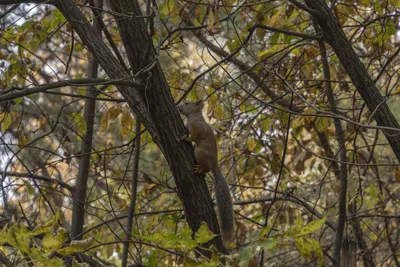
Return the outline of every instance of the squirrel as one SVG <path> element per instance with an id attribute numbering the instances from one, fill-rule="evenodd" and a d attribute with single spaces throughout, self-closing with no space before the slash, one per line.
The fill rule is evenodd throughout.
<path id="1" fill-rule="evenodd" d="M 216 201 L 220 219 L 220 228 L 223 244 L 227 247 L 232 240 L 234 235 L 234 223 L 233 206 L 230 192 L 228 184 L 225 179 L 218 166 L 218 154 L 216 140 L 213 130 L 206 122 L 202 114 L 204 104 L 202 100 L 195 102 L 186 102 L 178 105 L 179 112 L 187 117 L 187 124 L 189 131 L 189 136 L 185 135 L 181 140 L 195 143 L 195 157 L 197 164 L 194 169 L 194 173 L 206 173 L 210 171 L 213 173 L 214 179 L 214 188 L 216 196 Z"/>

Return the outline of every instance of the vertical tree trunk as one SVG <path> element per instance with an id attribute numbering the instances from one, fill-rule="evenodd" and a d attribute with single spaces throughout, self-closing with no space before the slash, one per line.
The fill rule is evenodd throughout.
<path id="1" fill-rule="evenodd" d="M 78 174 L 76 181 L 76 189 L 73 195 L 73 208 L 71 230 L 74 236 L 81 234 L 83 230 L 84 219 L 85 215 L 85 209 L 87 185 L 89 174 L 90 162 L 92 146 L 94 121 L 96 101 L 93 99 L 87 99 L 86 102 L 84 112 L 84 119 L 86 123 L 86 132 L 82 139 L 81 148 L 81 152 L 83 155 L 80 160 Z M 92 58 L 92 60 L 89 64 L 88 71 L 88 78 L 97 78 L 99 64 L 97 58 Z M 86 96 L 95 97 L 97 94 L 95 86 L 88 86 L 86 92 Z M 94 25 L 95 30 L 101 35 L 101 29 L 96 19 Z"/>

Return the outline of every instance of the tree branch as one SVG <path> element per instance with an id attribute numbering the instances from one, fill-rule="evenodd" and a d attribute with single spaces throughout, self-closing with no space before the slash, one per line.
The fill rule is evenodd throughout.
<path id="1" fill-rule="evenodd" d="M 137 193 L 138 176 L 139 170 L 140 145 L 140 138 L 136 138 L 134 148 L 133 168 L 132 173 L 131 196 L 130 195 L 131 202 L 129 208 L 127 224 L 125 232 L 126 232 L 126 241 L 124 244 L 122 259 L 122 267 L 127 267 L 127 262 L 129 247 L 131 240 L 131 234 L 134 214 L 136 205 Z M 140 133 L 141 124 L 140 121 L 136 121 L 135 133 L 137 137 Z"/>
<path id="2" fill-rule="evenodd" d="M 111 52 L 103 40 L 94 30 L 82 13 L 71 0 L 54 0 L 52 3 L 58 8 L 74 29 L 78 34 L 82 41 L 93 55 L 99 60 L 99 63 L 104 70 L 111 79 L 122 80 L 130 80 L 131 78 L 124 68 Z M 140 119 L 153 138 L 154 142 L 159 145 L 160 143 L 160 137 L 148 111 L 148 108 L 144 102 L 142 97 L 138 91 L 133 89 L 129 86 L 122 84 L 115 85 L 116 86 L 131 108 Z"/>
<path id="3" fill-rule="evenodd" d="M 87 185 L 89 177 L 89 173 L 91 157 L 93 134 L 96 101 L 93 99 L 87 99 L 84 110 L 84 118 L 87 129 L 82 139 L 81 146 L 81 152 L 86 155 L 81 157 L 79 164 L 78 175 L 76 181 L 76 190 L 74 195 L 73 193 L 73 209 L 71 227 L 73 238 L 82 232 L 84 223 L 85 215 L 86 197 Z M 88 78 L 97 78 L 98 74 L 99 62 L 97 58 L 92 56 L 92 59 L 88 66 Z M 96 97 L 99 93 L 95 86 L 89 85 L 86 91 L 86 97 Z M 101 37 L 102 29 L 98 19 L 93 21 L 93 28 Z"/>
<path id="4" fill-rule="evenodd" d="M 258 24 L 256 24 L 251 27 L 250 27 L 249 31 L 255 29 L 255 28 L 259 28 L 275 32 L 283 33 L 287 35 L 290 35 L 303 38 L 303 39 L 318 40 L 322 40 L 323 38 L 322 36 L 316 35 L 312 35 L 295 32 L 283 29 L 271 27 L 266 25 Z"/>
<path id="5" fill-rule="evenodd" d="M 86 79 L 76 79 L 66 80 L 40 85 L 30 88 L 11 88 L 5 91 L 0 97 L 0 102 L 14 99 L 20 97 L 22 97 L 41 92 L 45 92 L 48 90 L 55 89 L 67 86 L 89 86 L 89 85 L 93 86 L 102 84 L 103 86 L 108 84 L 113 85 L 120 85 L 129 86 L 142 89 L 145 87 L 137 82 L 133 81 L 129 78 L 110 80 L 106 79 L 88 78 Z"/>
<path id="6" fill-rule="evenodd" d="M 346 219 L 346 208 L 347 186 L 347 166 L 343 162 L 347 161 L 344 132 L 341 123 L 340 119 L 334 117 L 334 124 L 336 131 L 335 131 L 337 142 L 338 142 L 339 156 L 341 162 L 340 167 L 340 180 L 339 203 L 339 216 L 335 238 L 333 250 L 333 266 L 340 266 L 341 260 L 341 251 L 345 225 Z M 320 49 L 323 71 L 325 81 L 325 89 L 329 103 L 331 109 L 333 113 L 338 113 L 338 109 L 331 85 L 330 80 L 331 79 L 327 54 L 324 42 L 322 40 L 318 40 L 319 49 Z M 316 32 L 318 32 L 318 27 L 315 22 L 314 28 L 315 27 Z"/>
<path id="7" fill-rule="evenodd" d="M 38 180 L 47 181 L 45 182 L 55 183 L 64 188 L 68 190 L 72 193 L 75 191 L 75 187 L 72 186 L 62 181 L 61 180 L 46 176 L 31 174 L 27 173 L 9 172 L 1 170 L 0 171 L 1 174 L 5 174 L 6 176 L 10 176 L 24 178 L 30 178 Z"/>
<path id="8" fill-rule="evenodd" d="M 52 0 L 0 0 L 0 5 L 11 5 L 15 4 L 30 3 L 46 3 L 51 4 Z"/>

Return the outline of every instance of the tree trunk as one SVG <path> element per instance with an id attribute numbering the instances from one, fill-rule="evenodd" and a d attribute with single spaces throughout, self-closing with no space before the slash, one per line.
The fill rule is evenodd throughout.
<path id="1" fill-rule="evenodd" d="M 324 0 L 304 0 L 308 7 L 314 11 L 312 15 L 322 29 L 322 33 L 325 41 L 330 44 L 332 48 L 335 52 L 343 66 L 346 70 L 357 90 L 366 104 L 378 125 L 381 126 L 400 129 L 399 124 L 387 105 L 386 100 L 381 94 L 368 73 L 365 67 L 353 49 L 342 28 L 338 21 L 334 16 Z M 400 162 L 400 131 L 383 130 L 385 135 L 392 148 L 394 153 Z"/>
<path id="2" fill-rule="evenodd" d="M 170 167 L 175 179 L 178 195 L 182 201 L 187 221 L 192 231 L 197 231 L 203 220 L 213 232 L 219 234 L 219 228 L 211 197 L 204 179 L 198 175 L 194 175 L 194 155 L 192 146 L 185 142 L 180 142 L 181 137 L 186 134 L 185 128 L 175 105 L 163 73 L 157 62 L 155 66 L 151 71 L 148 88 L 140 92 L 134 88 L 118 84 L 117 88 L 140 120 L 152 136 L 153 140 L 163 153 Z M 151 39 L 144 26 L 143 19 L 136 16 L 142 16 L 137 1 L 111 1 L 114 8 L 119 12 L 129 16 L 117 18 L 121 36 L 125 46 L 134 73 L 142 66 L 141 62 L 145 60 L 142 56 L 146 48 L 149 52 L 145 62 L 149 62 L 154 56 L 154 49 Z M 56 0 L 55 4 L 63 14 L 93 55 L 98 59 L 101 66 L 111 79 L 132 79 L 113 55 L 98 34 L 95 33 L 92 27 L 71 0 Z M 222 243 L 220 235 L 212 241 L 221 252 L 227 252 Z"/>

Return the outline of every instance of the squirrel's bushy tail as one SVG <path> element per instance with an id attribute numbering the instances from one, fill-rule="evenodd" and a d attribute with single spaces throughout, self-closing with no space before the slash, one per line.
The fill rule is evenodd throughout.
<path id="1" fill-rule="evenodd" d="M 223 242 L 226 247 L 233 240 L 234 234 L 234 220 L 233 207 L 232 200 L 228 184 L 218 167 L 216 169 L 212 171 L 214 175 L 214 187 L 216 198 L 218 210 L 220 221 L 220 229 L 222 237 Z"/>

